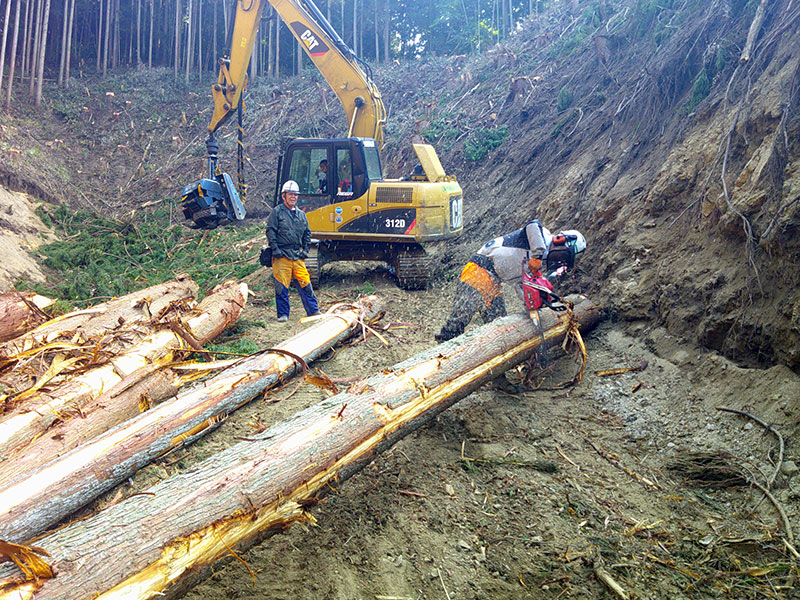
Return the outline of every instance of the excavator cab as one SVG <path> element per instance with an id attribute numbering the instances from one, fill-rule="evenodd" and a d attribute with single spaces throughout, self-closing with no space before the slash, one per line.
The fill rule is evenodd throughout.
<path id="1" fill-rule="evenodd" d="M 361 198 L 367 193 L 370 185 L 383 180 L 380 157 L 374 140 L 366 138 L 342 138 L 338 139 L 292 139 L 285 144 L 279 160 L 278 174 L 274 204 L 280 203 L 279 190 L 283 182 L 290 179 L 296 181 L 300 187 L 299 208 L 309 214 L 320 208 Z M 344 219 L 343 215 L 339 220 L 334 217 L 333 224 L 342 224 Z"/>

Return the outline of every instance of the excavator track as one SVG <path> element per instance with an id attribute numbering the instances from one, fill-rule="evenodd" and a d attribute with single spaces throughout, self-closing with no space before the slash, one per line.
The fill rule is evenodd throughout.
<path id="1" fill-rule="evenodd" d="M 393 264 L 395 271 L 398 286 L 402 289 L 409 290 L 419 290 L 426 289 L 430 276 L 431 257 L 425 253 L 424 249 L 420 246 L 413 246 L 398 251 L 394 257 Z"/>

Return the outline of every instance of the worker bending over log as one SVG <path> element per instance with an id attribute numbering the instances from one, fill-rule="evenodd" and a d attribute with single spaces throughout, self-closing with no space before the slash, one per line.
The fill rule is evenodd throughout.
<path id="1" fill-rule="evenodd" d="M 457 286 L 452 309 L 448 320 L 435 338 L 438 342 L 447 341 L 462 334 L 476 312 L 480 313 L 485 324 L 507 314 L 501 287 L 502 282 L 521 282 L 525 268 L 535 277 L 545 264 L 547 273 L 551 278 L 557 278 L 574 266 L 575 256 L 586 249 L 585 237 L 579 232 L 574 230 L 563 231 L 555 236 L 537 220 L 532 220 L 521 229 L 488 241 L 467 263 L 462 272 Z"/>

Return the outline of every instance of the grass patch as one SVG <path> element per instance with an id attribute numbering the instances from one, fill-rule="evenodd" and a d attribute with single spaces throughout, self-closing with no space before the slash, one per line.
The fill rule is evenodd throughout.
<path id="1" fill-rule="evenodd" d="M 47 282 L 42 284 L 20 281 L 17 289 L 31 289 L 48 296 L 87 305 L 169 280 L 179 273 L 188 273 L 198 284 L 203 293 L 226 279 L 241 279 L 259 268 L 256 250 L 244 251 L 236 248 L 237 242 L 263 235 L 260 226 L 224 227 L 211 231 L 194 230 L 170 222 L 168 206 L 150 214 L 140 213 L 124 221 L 82 211 L 75 213 L 62 206 L 48 213 L 60 240 L 40 247 L 37 252 L 40 259 L 50 272 Z"/>
<path id="2" fill-rule="evenodd" d="M 220 359 L 224 358 L 229 355 L 243 355 L 248 356 L 262 350 L 255 342 L 247 338 L 240 338 L 229 342 L 218 344 L 209 344 L 204 347 L 211 353 L 218 353 Z"/>

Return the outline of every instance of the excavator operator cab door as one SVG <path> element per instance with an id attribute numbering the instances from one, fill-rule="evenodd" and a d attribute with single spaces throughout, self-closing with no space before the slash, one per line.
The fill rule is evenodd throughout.
<path id="1" fill-rule="evenodd" d="M 284 149 L 276 190 L 286 181 L 292 179 L 298 183 L 300 190 L 298 207 L 307 213 L 312 231 L 336 231 L 366 214 L 368 190 L 371 182 L 383 180 L 379 154 L 374 140 L 367 138 L 325 139 L 297 139 L 290 141 Z M 276 196 L 276 202 L 280 202 L 280 198 Z"/>

